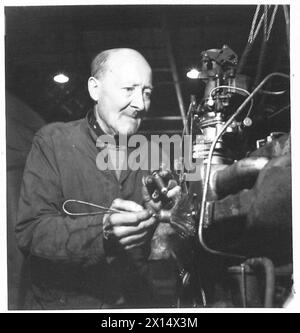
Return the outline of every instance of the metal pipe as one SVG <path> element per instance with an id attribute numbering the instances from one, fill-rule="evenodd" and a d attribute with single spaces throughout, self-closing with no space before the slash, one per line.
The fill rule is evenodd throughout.
<path id="1" fill-rule="evenodd" d="M 264 307 L 269 308 L 273 307 L 273 303 L 275 286 L 275 273 L 274 266 L 271 260 L 265 257 L 260 257 L 258 258 L 253 258 L 246 260 L 244 264 L 247 265 L 254 267 L 260 266 L 263 267 L 265 274 L 265 292 Z"/>
<path id="2" fill-rule="evenodd" d="M 245 269 L 245 265 L 244 263 L 240 265 L 241 269 L 242 281 L 241 285 L 242 301 L 243 307 L 246 308 L 247 306 L 247 291 L 246 280 Z"/>

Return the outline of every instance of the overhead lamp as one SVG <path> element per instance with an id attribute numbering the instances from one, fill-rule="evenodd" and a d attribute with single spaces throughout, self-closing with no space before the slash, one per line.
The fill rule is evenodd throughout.
<path id="1" fill-rule="evenodd" d="M 61 84 L 66 83 L 69 81 L 69 77 L 62 73 L 58 73 L 60 74 L 55 75 L 53 78 L 54 81 Z"/>
<path id="2" fill-rule="evenodd" d="M 193 68 L 187 72 L 186 76 L 191 79 L 198 79 L 199 77 L 200 72 L 195 68 Z"/>

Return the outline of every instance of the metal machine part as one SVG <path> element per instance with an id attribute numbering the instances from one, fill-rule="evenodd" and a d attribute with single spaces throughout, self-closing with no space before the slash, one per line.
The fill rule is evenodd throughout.
<path id="1" fill-rule="evenodd" d="M 260 187 L 256 182 L 258 178 L 265 182 L 264 174 L 275 170 L 268 171 L 274 165 L 269 163 L 274 155 L 254 155 L 248 159 L 249 151 L 244 147 L 243 155 L 236 149 L 245 138 L 245 130 L 253 125 L 252 110 L 254 102 L 253 98 L 271 78 L 276 76 L 288 79 L 288 75 L 280 73 L 272 73 L 266 76 L 255 88 L 250 94 L 248 90 L 248 78 L 237 73 L 236 68 L 238 61 L 235 53 L 226 46 L 219 50 L 215 49 L 202 52 L 201 57 L 201 70 L 198 78 L 204 81 L 206 85 L 204 96 L 201 102 L 190 109 L 191 134 L 193 139 L 192 156 L 201 167 L 201 181 L 197 184 L 189 184 L 191 195 L 198 194 L 198 198 L 202 198 L 201 202 L 198 202 L 198 213 L 194 215 L 199 219 L 198 230 L 199 242 L 202 248 L 211 255 L 218 255 L 231 260 L 245 262 L 249 254 L 238 247 L 232 248 L 232 244 L 219 246 L 204 237 L 211 234 L 203 230 L 217 230 L 219 226 L 224 231 L 232 226 L 226 222 L 240 220 L 240 224 L 244 222 L 248 213 L 247 210 L 254 201 L 249 197 L 253 193 L 265 193 L 269 196 L 269 191 Z M 286 222 L 277 222 L 273 220 L 273 215 L 269 213 L 270 219 L 263 221 L 255 217 L 247 222 L 243 232 L 248 232 L 249 221 L 256 220 L 261 223 L 255 223 L 255 228 L 261 229 L 269 228 L 271 223 L 276 230 L 282 230 L 289 229 L 289 213 Z M 277 139 L 283 133 L 273 132 L 264 139 L 257 138 L 257 149 Z M 273 284 L 269 282 L 266 287 L 269 292 L 266 298 L 265 306 L 272 306 Z M 236 274 L 243 277 L 248 266 L 256 263 L 248 259 L 246 263 Z M 213 219 L 216 215 L 224 213 L 225 218 L 220 218 L 221 223 L 216 228 Z M 241 287 L 240 291 L 243 295 L 243 305 L 247 307 L 245 295 L 248 291 Z M 239 190 L 244 195 L 248 194 L 245 206 L 240 199 Z M 288 181 L 289 170 L 281 169 L 281 175 L 287 175 L 282 181 Z M 221 208 L 214 212 L 214 202 L 224 204 Z M 262 248 L 254 255 L 259 256 L 264 255 L 266 249 Z M 236 95 L 241 95 L 244 100 L 240 103 L 241 97 L 237 104 Z M 276 167 L 286 168 L 278 162 L 274 161 Z M 288 200 L 283 200 L 284 207 L 289 207 Z M 263 174 L 259 175 L 266 165 L 270 165 Z M 259 205 L 257 212 L 263 213 Z M 275 248 L 273 252 L 266 252 L 272 255 L 276 252 Z M 276 186 L 279 182 L 273 182 Z M 230 146 L 230 141 L 234 143 Z M 231 197 L 234 201 L 230 201 Z"/>
<path id="2" fill-rule="evenodd" d="M 198 78 L 204 82 L 206 86 L 204 96 L 202 101 L 195 109 L 192 115 L 193 127 L 193 159 L 201 158 L 206 159 L 213 139 L 219 134 L 226 121 L 233 112 L 232 101 L 233 97 L 237 95 L 241 95 L 246 98 L 249 94 L 248 89 L 248 79 L 245 75 L 236 74 L 236 67 L 238 63 L 237 54 L 225 45 L 220 49 L 214 49 L 205 51 L 201 53 L 201 69 Z M 216 145 L 212 160 L 212 164 L 230 164 L 234 161 L 235 157 L 221 137 Z M 234 138 L 238 137 L 244 127 L 251 126 L 252 122 L 249 116 L 252 106 L 251 104 L 247 114 L 248 115 L 236 120 L 226 129 L 226 133 Z"/>

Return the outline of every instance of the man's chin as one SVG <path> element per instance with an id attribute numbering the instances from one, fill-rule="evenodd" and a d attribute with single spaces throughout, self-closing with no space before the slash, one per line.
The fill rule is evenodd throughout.
<path id="1" fill-rule="evenodd" d="M 135 125 L 133 125 L 123 126 L 117 130 L 120 135 L 124 135 L 129 136 L 134 134 L 138 131 L 140 123 L 139 125 L 139 123 Z"/>

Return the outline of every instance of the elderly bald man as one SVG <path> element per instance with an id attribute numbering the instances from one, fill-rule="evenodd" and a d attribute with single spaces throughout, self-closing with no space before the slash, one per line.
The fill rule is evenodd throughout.
<path id="1" fill-rule="evenodd" d="M 152 73 L 149 64 L 139 52 L 131 49 L 111 49 L 100 53 L 94 59 L 91 66 L 91 76 L 88 81 L 89 94 L 94 102 L 94 109 L 89 111 L 86 118 L 68 123 L 55 123 L 47 125 L 36 134 L 25 168 L 20 198 L 16 233 L 18 244 L 28 260 L 31 281 L 24 308 L 30 309 L 87 309 L 91 308 L 149 306 L 151 302 L 151 291 L 145 278 L 146 273 L 142 263 L 149 253 L 149 244 L 157 222 L 148 210 L 143 208 L 141 191 L 142 179 L 149 172 L 144 170 L 102 170 L 97 162 L 97 155 L 108 146 L 100 139 L 105 135 L 116 138 L 121 135 L 129 136 L 137 132 L 144 114 L 149 110 L 152 90 Z M 63 203 L 70 198 L 99 204 L 123 212 L 105 215 L 67 216 L 62 209 Z M 110 145 L 110 150 L 121 150 L 122 145 Z M 107 232 L 103 233 L 103 221 Z M 71 206 L 69 210 L 76 209 Z"/>

